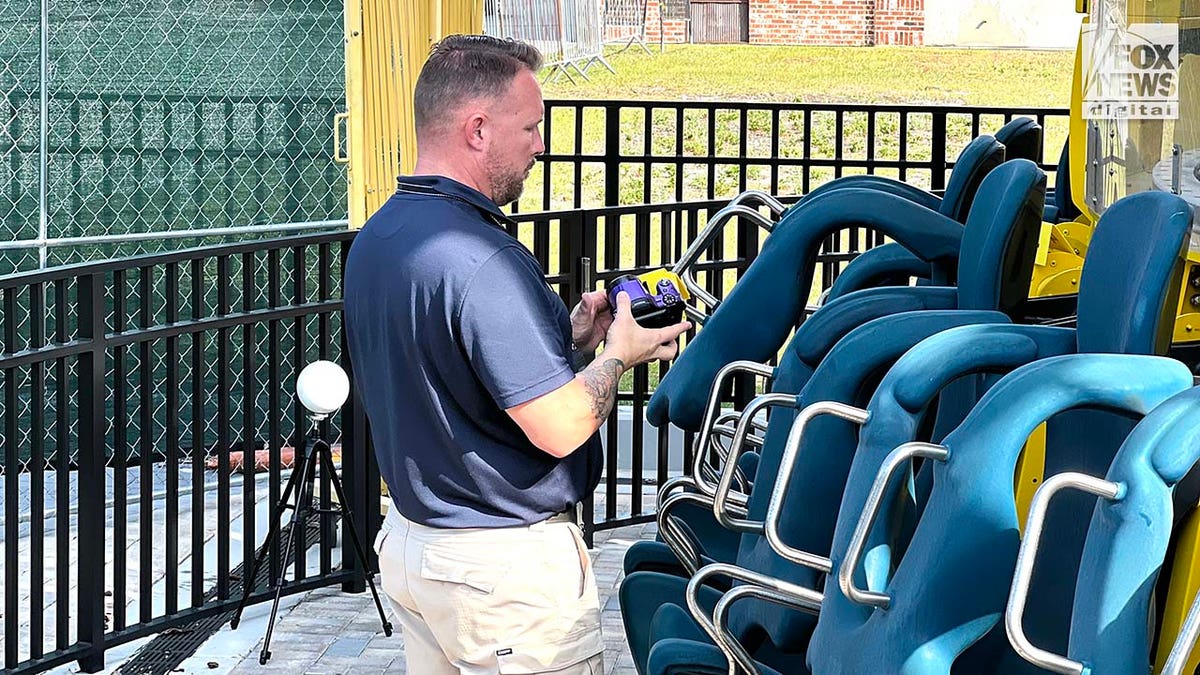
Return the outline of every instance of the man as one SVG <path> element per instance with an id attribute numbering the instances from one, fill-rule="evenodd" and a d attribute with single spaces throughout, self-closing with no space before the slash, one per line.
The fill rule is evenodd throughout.
<path id="1" fill-rule="evenodd" d="M 502 227 L 508 220 L 498 207 L 518 198 L 535 159 L 544 149 L 540 133 L 542 98 L 536 77 L 541 55 L 529 45 L 480 36 L 453 36 L 436 45 L 418 79 L 414 99 L 418 158 L 414 176 L 401 178 L 396 194 L 369 220 L 352 245 L 345 274 L 345 322 L 357 386 L 369 419 L 379 465 L 393 502 L 377 542 L 383 586 L 401 622 L 409 671 L 423 675 L 449 673 L 603 673 L 598 592 L 574 513 L 576 504 L 597 487 L 603 461 L 597 429 L 612 409 L 621 375 L 639 363 L 674 357 L 687 322 L 658 331 L 641 328 L 631 317 L 628 296 L 620 295 L 615 320 L 602 292 L 587 293 L 571 314 L 547 285 L 535 257 Z M 576 355 L 590 353 L 605 341 L 603 353 L 586 367 Z"/>

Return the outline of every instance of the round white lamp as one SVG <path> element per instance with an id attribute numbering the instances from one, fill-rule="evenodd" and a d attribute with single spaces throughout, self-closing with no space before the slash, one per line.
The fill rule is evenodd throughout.
<path id="1" fill-rule="evenodd" d="M 320 438 L 320 422 L 342 407 L 350 394 L 349 376 L 337 363 L 319 359 L 303 368 L 296 380 L 296 393 L 302 405 L 310 411 L 312 424 L 307 437 L 307 447 L 303 438 L 298 445 L 293 471 L 283 495 L 274 509 L 273 522 L 260 554 L 253 560 L 248 577 L 243 578 L 244 588 L 242 598 L 230 623 L 233 629 L 237 629 L 259 570 L 274 538 L 280 536 L 282 512 L 287 508 L 293 511 L 293 520 L 301 529 L 306 528 L 310 517 L 314 515 L 326 516 L 340 514 L 343 524 L 348 526 L 360 569 L 365 571 L 365 578 L 372 592 L 385 635 L 390 636 L 393 629 L 383 609 L 359 534 L 347 502 L 337 468 L 334 463 L 330 445 Z M 301 561 L 303 553 L 298 541 L 289 533 L 284 545 L 287 550 L 274 585 L 275 597 L 259 658 L 260 665 L 267 663 L 271 656 L 269 647 L 294 541 L 296 559 Z M 315 485 L 318 471 L 333 489 L 337 499 L 336 508 L 329 508 L 325 497 L 314 507 Z"/>
<path id="2" fill-rule="evenodd" d="M 297 379 L 296 390 L 301 403 L 316 416 L 323 418 L 337 411 L 345 402 L 349 394 L 349 380 L 344 370 L 336 363 L 325 360 L 319 360 L 311 363 L 302 370 Z"/>

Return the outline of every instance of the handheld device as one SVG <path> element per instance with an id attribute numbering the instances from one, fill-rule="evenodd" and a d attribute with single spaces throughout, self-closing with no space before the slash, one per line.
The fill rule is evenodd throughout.
<path id="1" fill-rule="evenodd" d="M 616 299 L 619 292 L 624 291 L 630 296 L 632 315 L 639 325 L 648 328 L 660 328 L 679 323 L 683 318 L 685 301 L 691 297 L 681 279 L 674 273 L 667 270 L 656 270 L 639 275 L 623 275 L 613 280 L 607 287 L 607 295 L 610 306 L 615 316 L 616 308 Z"/>

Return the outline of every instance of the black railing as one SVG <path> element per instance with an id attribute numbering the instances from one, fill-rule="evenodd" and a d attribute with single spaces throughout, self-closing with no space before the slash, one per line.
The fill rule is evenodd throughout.
<path id="1" fill-rule="evenodd" d="M 608 206 L 727 199 L 751 187 L 775 194 L 802 195 L 826 180 L 854 173 L 872 173 L 891 176 L 931 190 L 944 189 L 946 176 L 961 148 L 979 133 L 991 133 L 1016 116 L 1028 116 L 1045 127 L 1042 168 L 1053 170 L 1068 132 L 1069 113 L 1066 109 L 760 102 L 565 100 L 546 101 L 543 133 L 547 149 L 519 206 L 524 212 Z"/>
<path id="2" fill-rule="evenodd" d="M 0 278 L 3 386 L 5 631 L 4 666 L 16 672 L 36 672 L 76 659 L 88 672 L 100 668 L 107 648 L 232 608 L 240 596 L 241 562 L 252 558 L 267 532 L 266 512 L 277 502 L 292 447 L 307 427 L 292 390 L 298 370 L 316 358 L 341 360 L 340 265 L 353 232 L 216 247 Z M 361 531 L 373 531 L 379 512 L 379 484 L 366 441 L 365 420 L 351 401 L 336 424 L 325 423 L 324 438 L 341 440 L 341 471 Z M 343 547 L 340 567 L 334 567 L 333 552 L 339 545 L 329 521 L 319 529 L 317 561 L 298 565 L 289 593 L 334 583 L 359 584 L 351 551 Z M 271 580 L 284 560 L 277 544 L 268 556 Z M 257 602 L 271 597 L 274 589 L 260 589 L 251 597 Z M 319 499 L 329 502 L 328 480 L 319 488 Z M 254 467 L 266 465 L 261 482 Z"/>
<path id="3" fill-rule="evenodd" d="M 0 277 L 0 444 L 3 448 L 4 542 L 4 667 L 17 672 L 39 672 L 73 660 L 94 671 L 110 647 L 234 608 L 240 593 L 240 562 L 250 558 L 267 533 L 267 508 L 279 500 L 288 451 L 307 425 L 291 389 L 302 365 L 321 357 L 343 362 L 340 304 L 342 265 L 354 233 L 345 232 L 222 246 Z M 975 132 L 988 132 L 1019 113 L 1056 121 L 1065 111 L 752 104 L 552 103 L 549 107 L 553 119 L 564 106 L 611 111 L 666 108 L 679 120 L 699 109 L 710 132 L 724 128 L 718 110 L 734 109 L 740 139 L 728 157 L 712 132 L 693 157 L 687 127 L 676 127 L 673 147 L 638 154 L 625 146 L 629 138 L 653 138 L 653 123 L 624 130 L 605 121 L 604 150 L 553 151 L 541 161 L 543 177 L 574 170 L 574 209 L 518 213 L 512 232 L 532 250 L 567 305 L 617 275 L 671 265 L 733 192 L 754 186 L 782 194 L 809 189 L 828 178 L 857 171 L 885 172 L 939 189 L 958 151 Z M 599 503 L 589 500 L 584 509 L 585 533 L 653 519 L 655 490 L 675 468 L 691 466 L 692 437 L 645 427 L 644 407 L 670 362 L 639 366 L 622 381 L 619 404 L 605 427 L 606 464 Z M 379 484 L 362 409 L 352 401 L 322 433 L 341 442 L 343 476 L 360 531 L 373 535 L 379 520 Z M 757 255 L 764 235 L 754 225 L 739 221 L 715 241 L 694 269 L 711 294 L 723 298 Z M 343 548 L 340 567 L 334 564 L 334 549 L 345 545 L 325 522 L 316 540 L 318 561 L 302 567 L 291 592 L 337 583 L 362 589 L 352 553 Z M 875 232 L 857 229 L 829 237 L 822 248 L 814 298 L 856 254 L 882 241 Z M 771 141 L 767 157 L 752 156 L 754 116 L 765 109 L 772 131 L 786 139 L 789 114 L 803 133 L 798 157 L 789 157 L 782 141 Z M 688 179 L 695 164 L 695 184 L 672 183 L 663 204 L 624 205 L 628 166 L 642 166 L 650 187 L 635 186 L 633 201 L 659 193 L 653 176 Z M 823 114 L 842 140 L 831 158 L 815 156 Z M 894 156 L 883 151 L 882 119 L 895 114 L 897 139 Z M 920 114 L 928 121 L 927 157 L 912 143 Z M 863 114 L 867 160 L 851 142 L 857 114 Z M 754 394 L 752 382 L 738 382 L 729 399 L 744 402 Z M 277 544 L 267 557 L 271 580 L 285 559 Z M 604 180 L 590 185 L 579 168 L 597 163 Z M 587 112 L 577 115 L 574 137 L 583 138 Z M 756 183 L 752 167 L 767 166 L 766 183 Z M 546 131 L 554 143 L 564 124 L 555 120 Z M 1058 156 L 1052 132 L 1044 156 Z M 256 589 L 253 600 L 265 600 L 273 589 Z M 244 533 L 239 546 L 230 531 L 234 525 Z M 252 469 L 263 463 L 263 487 Z"/>

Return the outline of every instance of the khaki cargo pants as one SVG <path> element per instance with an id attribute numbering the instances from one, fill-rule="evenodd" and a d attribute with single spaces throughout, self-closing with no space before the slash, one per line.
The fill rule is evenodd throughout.
<path id="1" fill-rule="evenodd" d="M 526 527 L 456 530 L 431 528 L 407 521 L 392 507 L 374 544 L 379 557 L 382 589 L 390 599 L 403 633 L 407 672 L 417 675 L 475 675 L 552 673 L 556 675 L 602 675 L 604 671 L 599 602 L 595 578 L 579 528 L 564 517 Z"/>

